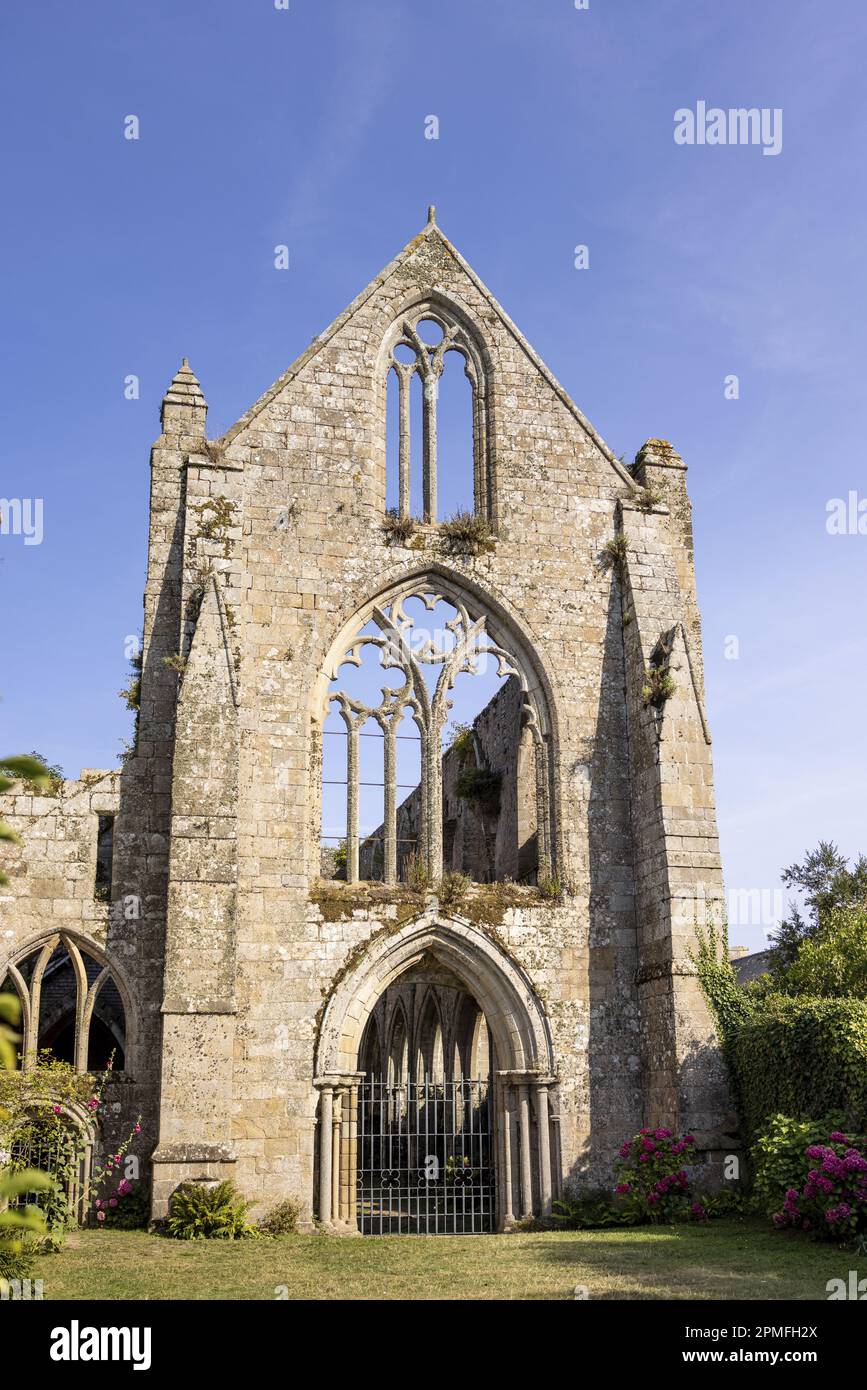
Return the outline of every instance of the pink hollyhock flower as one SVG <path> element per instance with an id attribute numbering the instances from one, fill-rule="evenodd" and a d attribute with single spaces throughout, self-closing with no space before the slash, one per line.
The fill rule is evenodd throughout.
<path id="1" fill-rule="evenodd" d="M 62 1114 L 60 1105 L 55 1105 L 52 1107 L 55 1114 Z"/>
<path id="2" fill-rule="evenodd" d="M 615 1191 L 620 1194 L 630 1193 L 631 1189 L 630 1184 L 626 1183 L 621 1183 L 616 1186 Z"/>
<path id="3" fill-rule="evenodd" d="M 104 1211 L 99 1211 L 97 1214 L 97 1221 L 105 1221 L 106 1217 Z"/>
<path id="4" fill-rule="evenodd" d="M 653 1132 L 655 1138 L 659 1140 L 669 1138 L 672 1136 L 672 1130 L 665 1128 L 658 1128 Z"/>
<path id="5" fill-rule="evenodd" d="M 100 1208 L 102 1204 L 101 1199 L 97 1198 L 94 1204 L 96 1208 Z"/>
<path id="6" fill-rule="evenodd" d="M 619 1154 L 621 1158 L 625 1158 L 629 1155 L 631 1147 L 630 1142 L 626 1142 L 620 1147 Z"/>
<path id="7" fill-rule="evenodd" d="M 652 1140 L 646 1137 L 642 1142 L 642 1145 L 645 1151 L 650 1152 L 655 1152 L 656 1146 Z"/>
<path id="8" fill-rule="evenodd" d="M 118 1203 L 116 1198 L 109 1198 L 109 1207 L 116 1207 Z"/>
<path id="9" fill-rule="evenodd" d="M 645 1163 L 649 1161 L 649 1156 L 646 1152 L 639 1155 L 639 1162 Z"/>
<path id="10" fill-rule="evenodd" d="M 639 1135 L 647 1135 L 651 1132 L 649 1128 L 643 1128 L 639 1130 Z"/>
<path id="11" fill-rule="evenodd" d="M 829 1139 L 832 1141 L 842 1143 L 848 1143 L 849 1141 L 846 1135 L 839 1131 L 835 1131 L 830 1134 Z"/>
<path id="12" fill-rule="evenodd" d="M 88 1107 L 93 1110 L 98 1109 L 99 1102 L 98 1098 L 94 1096 L 88 1102 Z"/>
<path id="13" fill-rule="evenodd" d="M 141 1125 L 137 1123 L 134 1127 L 134 1133 L 136 1133 L 137 1134 L 141 1132 Z"/>
<path id="14" fill-rule="evenodd" d="M 696 1141 L 692 1134 L 687 1134 L 683 1136 L 683 1141 L 684 1145 L 694 1145 Z"/>
<path id="15" fill-rule="evenodd" d="M 652 1192 L 647 1195 L 647 1202 L 652 1205 L 658 1203 L 659 1197 L 657 1194 Z"/>

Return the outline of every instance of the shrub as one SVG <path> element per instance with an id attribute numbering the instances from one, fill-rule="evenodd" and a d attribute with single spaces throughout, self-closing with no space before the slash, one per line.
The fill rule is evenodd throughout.
<path id="1" fill-rule="evenodd" d="M 625 561 L 628 549 L 628 542 L 625 532 L 620 532 L 615 536 L 607 541 L 603 551 L 604 558 L 608 565 L 619 569 Z"/>
<path id="2" fill-rule="evenodd" d="M 618 1207 L 637 1221 L 666 1222 L 689 1214 L 698 1219 L 706 1219 L 703 1204 L 693 1198 L 691 1177 L 683 1164 L 695 1144 L 693 1136 L 688 1134 L 679 1139 L 667 1128 L 659 1127 L 654 1129 L 644 1128 L 622 1145 L 616 1164 L 618 1179 L 615 1192 Z"/>
<path id="3" fill-rule="evenodd" d="M 388 542 L 395 545 L 406 545 L 415 532 L 415 521 L 410 517 L 401 516 L 397 508 L 391 508 L 386 511 L 383 526 Z"/>
<path id="4" fill-rule="evenodd" d="M 291 1199 L 286 1199 L 279 1203 L 263 1218 L 256 1225 L 261 1234 L 273 1237 L 277 1237 L 295 1233 L 297 1229 L 297 1223 L 300 1210 L 299 1204 Z"/>
<path id="5" fill-rule="evenodd" d="M 462 762 L 473 753 L 473 730 L 471 726 L 458 722 L 454 722 L 449 732 L 451 737 L 448 750 L 454 752 Z"/>
<path id="6" fill-rule="evenodd" d="M 822 1142 L 845 1121 L 840 1114 L 831 1114 L 819 1120 L 800 1120 L 781 1114 L 774 1114 L 755 1144 L 751 1152 L 753 1171 L 753 1191 L 757 1206 L 769 1218 L 783 1206 L 787 1191 L 799 1187 L 804 1183 L 809 1166 L 804 1153 L 809 1146 Z"/>
<path id="7" fill-rule="evenodd" d="M 124 1230 L 142 1229 L 148 1227 L 150 1216 L 150 1195 L 146 1185 L 142 1183 L 133 1183 L 126 1179 L 121 1179 L 116 1189 L 108 1196 L 97 1198 L 94 1204 L 96 1211 L 102 1214 L 100 1224 L 106 1227 Z"/>
<path id="8" fill-rule="evenodd" d="M 500 809 L 501 774 L 490 770 L 473 766 L 462 769 L 455 781 L 455 792 L 457 796 L 472 803 L 480 809 L 491 814 L 498 814 Z"/>
<path id="9" fill-rule="evenodd" d="M 222 1181 L 211 1187 L 201 1182 L 189 1181 L 180 1185 L 171 1196 L 166 1229 L 169 1236 L 179 1239 L 236 1239 L 255 1234 L 257 1229 L 246 1220 L 251 1204 L 244 1199 L 231 1181 Z"/>
<path id="10" fill-rule="evenodd" d="M 404 867 L 404 881 L 411 890 L 418 893 L 426 893 L 432 885 L 432 875 L 426 862 L 417 852 L 412 852 L 406 856 Z"/>
<path id="11" fill-rule="evenodd" d="M 537 889 L 540 897 L 547 901 L 557 902 L 561 901 L 567 889 L 566 885 L 560 875 L 556 873 L 542 875 L 538 880 Z"/>
<path id="12" fill-rule="evenodd" d="M 489 552 L 495 548 L 495 543 L 488 521 L 469 511 L 459 511 L 443 522 L 440 529 L 442 548 L 448 554 L 457 554 L 466 553 L 476 556 Z"/>
<path id="13" fill-rule="evenodd" d="M 662 708 L 666 702 L 675 692 L 676 686 L 667 663 L 646 667 L 641 693 L 642 701 L 645 707 Z"/>
<path id="14" fill-rule="evenodd" d="M 445 907 L 459 905 L 466 896 L 471 884 L 471 879 L 464 873 L 457 871 L 448 871 L 442 875 L 439 894 L 440 903 Z"/>
<path id="15" fill-rule="evenodd" d="M 33 1278 L 36 1257 L 39 1252 L 38 1242 L 31 1237 L 11 1242 L 0 1243 L 0 1280 L 21 1281 Z"/>
<path id="16" fill-rule="evenodd" d="M 578 1194 L 565 1193 L 553 1202 L 551 1220 L 553 1225 L 562 1229 L 578 1230 L 637 1224 L 637 1215 L 615 1207 L 610 1193 L 604 1189 Z"/>
<path id="17" fill-rule="evenodd" d="M 867 1157 L 843 1131 L 833 1130 L 825 1142 L 806 1146 L 804 1158 L 810 1163 L 801 1192 L 794 1186 L 787 1190 L 781 1210 L 772 1215 L 777 1226 L 796 1225 L 819 1236 L 853 1241 L 867 1230 Z"/>
<path id="18" fill-rule="evenodd" d="M 734 1031 L 725 1047 L 741 1106 L 741 1115 L 749 1136 L 759 1135 L 774 1114 L 783 1114 L 798 1119 L 841 1111 L 856 1130 L 863 1130 L 867 1116 L 867 1002 L 845 999 L 789 998 L 770 995 Z"/>

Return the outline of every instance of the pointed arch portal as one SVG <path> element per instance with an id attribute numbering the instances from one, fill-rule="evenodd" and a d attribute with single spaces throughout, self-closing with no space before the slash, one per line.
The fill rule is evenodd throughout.
<path id="1" fill-rule="evenodd" d="M 421 917 L 371 941 L 363 957 L 334 987 L 321 1021 L 316 1058 L 316 1086 L 319 1091 L 319 1218 L 325 1228 L 337 1232 L 471 1233 L 508 1228 L 517 1220 L 548 1212 L 558 1187 L 559 1155 L 557 1116 L 550 1105 L 557 1088 L 550 1032 L 542 1005 L 523 972 L 498 944 L 465 920 L 440 914 L 433 907 Z M 373 1015 L 383 995 L 403 979 L 415 979 L 423 991 L 420 1018 L 423 1023 L 431 1008 L 425 972 L 445 971 L 476 1005 L 490 1040 L 491 1069 L 485 1078 L 452 1074 L 439 1080 L 374 1076 L 362 1068 L 383 1053 Z M 387 1023 L 392 1039 L 398 1026 L 403 1047 L 412 1027 L 401 1001 Z M 463 1056 L 477 1057 L 478 1025 L 470 1028 L 474 1045 L 454 1049 Z"/>

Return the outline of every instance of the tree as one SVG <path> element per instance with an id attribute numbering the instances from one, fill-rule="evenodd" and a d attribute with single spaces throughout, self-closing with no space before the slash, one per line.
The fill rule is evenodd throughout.
<path id="1" fill-rule="evenodd" d="M 828 997 L 867 998 L 867 905 L 835 906 L 824 914 L 823 923 L 815 934 L 802 940 L 794 959 L 788 967 L 775 975 L 774 987 L 784 993 Z"/>
<path id="2" fill-rule="evenodd" d="M 817 849 L 807 853 L 803 863 L 790 865 L 781 875 L 786 888 L 794 888 L 802 893 L 806 917 L 798 906 L 790 906 L 789 914 L 780 924 L 772 938 L 772 953 L 771 968 L 775 975 L 785 971 L 795 960 L 803 943 L 816 937 L 830 920 L 833 912 L 838 908 L 867 906 L 867 856 L 861 854 L 851 869 L 847 860 L 832 842 L 820 841 Z"/>

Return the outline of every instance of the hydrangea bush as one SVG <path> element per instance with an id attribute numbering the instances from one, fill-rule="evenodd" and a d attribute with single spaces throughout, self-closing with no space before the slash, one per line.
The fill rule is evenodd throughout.
<path id="1" fill-rule="evenodd" d="M 615 1191 L 617 1205 L 635 1220 L 649 1220 L 653 1222 L 668 1222 L 686 1215 L 698 1220 L 707 1220 L 707 1214 L 703 1205 L 693 1194 L 691 1176 L 686 1166 L 694 1149 L 696 1139 L 689 1133 L 678 1139 L 669 1128 L 660 1127 L 654 1129 L 644 1128 L 621 1146 L 616 1164 L 618 1179 Z"/>
<path id="2" fill-rule="evenodd" d="M 794 1186 L 787 1190 L 782 1209 L 772 1216 L 776 1226 L 799 1226 L 820 1236 L 848 1240 L 867 1230 L 867 1157 L 844 1132 L 836 1130 L 831 1132 L 826 1143 L 816 1143 L 805 1147 L 805 1160 L 811 1164 L 800 1191 Z"/>

